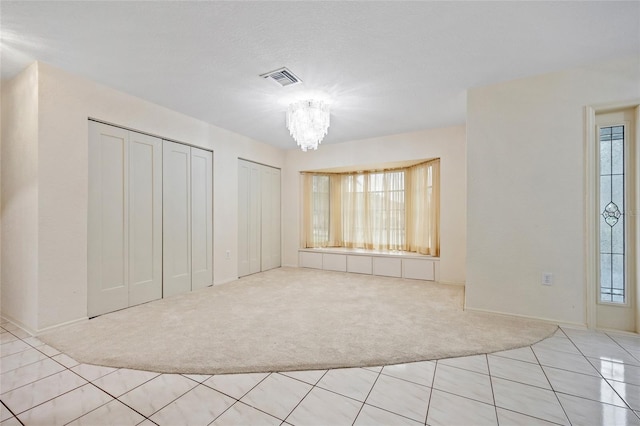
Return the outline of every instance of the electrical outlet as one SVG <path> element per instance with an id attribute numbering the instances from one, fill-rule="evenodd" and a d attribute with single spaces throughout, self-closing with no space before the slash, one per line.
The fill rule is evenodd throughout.
<path id="1" fill-rule="evenodd" d="M 226 250 L 226 259 L 229 260 L 231 259 L 231 254 L 230 250 Z"/>
<path id="2" fill-rule="evenodd" d="M 552 273 L 544 272 L 546 273 L 542 273 L 542 285 L 544 285 L 551 286 L 553 283 L 553 275 Z"/>

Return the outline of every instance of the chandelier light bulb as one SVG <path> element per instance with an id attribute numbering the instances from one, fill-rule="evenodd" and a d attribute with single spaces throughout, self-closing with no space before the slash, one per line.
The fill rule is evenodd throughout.
<path id="1" fill-rule="evenodd" d="M 327 134 L 330 123 L 330 113 L 329 106 L 321 101 L 311 100 L 303 100 L 290 104 L 288 108 L 286 124 L 291 135 L 303 151 L 310 149 L 316 150 L 324 137 Z"/>

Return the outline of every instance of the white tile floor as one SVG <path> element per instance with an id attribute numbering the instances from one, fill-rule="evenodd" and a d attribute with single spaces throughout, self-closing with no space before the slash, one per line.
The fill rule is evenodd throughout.
<path id="1" fill-rule="evenodd" d="M 162 374 L 79 364 L 10 323 L 0 322 L 0 425 L 151 425 L 417 425 L 528 425 L 561 424 L 584 425 L 640 425 L 640 337 L 562 328 L 552 337 L 532 346 L 492 354 L 388 366 L 326 370 L 228 375 L 192 375 Z"/>

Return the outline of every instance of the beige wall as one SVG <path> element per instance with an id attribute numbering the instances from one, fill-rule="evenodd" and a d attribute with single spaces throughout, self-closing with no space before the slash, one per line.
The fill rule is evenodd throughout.
<path id="1" fill-rule="evenodd" d="M 2 163 L 2 115 L 2 102 L 0 97 L 0 313 L 2 310 L 2 261 L 1 263 L 2 255 L 2 218 Z M 2 87 L 3 83 L 0 78 L 0 93 L 2 93 Z"/>
<path id="2" fill-rule="evenodd" d="M 38 63 L 27 72 L 38 76 L 38 85 L 33 77 L 26 85 L 38 95 L 39 109 L 37 115 L 40 125 L 19 126 L 15 119 L 3 119 L 7 134 L 19 128 L 38 129 L 37 150 L 30 151 L 20 160 L 3 152 L 3 163 L 17 169 L 21 162 L 39 163 L 37 174 L 29 176 L 35 195 L 30 195 L 29 202 L 37 206 L 37 212 L 29 210 L 28 236 L 34 234 L 37 240 L 25 242 L 26 252 L 19 255 L 19 266 L 13 269 L 6 267 L 11 263 L 3 262 L 3 302 L 7 307 L 19 300 L 29 313 L 21 321 L 34 331 L 85 317 L 87 312 L 87 204 L 88 184 L 87 157 L 88 117 L 94 118 L 214 151 L 214 280 L 216 284 L 237 279 L 237 157 L 243 158 L 282 168 L 284 157 L 281 150 L 205 123 L 140 99 L 75 76 L 43 63 Z M 20 183 L 29 179 L 25 176 L 18 182 L 3 180 L 3 195 L 7 201 L 13 192 L 23 197 L 29 194 Z M 22 274 L 32 274 L 36 271 L 38 275 L 29 279 L 37 282 L 37 296 L 24 294 Z M 5 250 L 18 242 L 18 236 L 5 232 L 2 239 Z M 14 86 L 25 78 L 24 72 L 7 85 Z M 17 310 L 3 310 L 3 314 L 16 319 Z M 7 222 L 3 211 L 3 228 L 16 229 Z M 225 259 L 225 250 L 231 250 L 231 260 Z M 22 97 L 14 97 L 17 106 L 23 103 Z M 3 88 L 3 101 L 9 92 Z M 12 209 L 9 202 L 5 210 Z"/>
<path id="3" fill-rule="evenodd" d="M 468 196 L 467 207 L 467 271 L 466 304 L 468 308 L 528 316 L 584 325 L 586 321 L 585 290 L 585 252 L 584 113 L 586 105 L 627 100 L 640 97 L 640 56 L 603 64 L 538 76 L 470 90 L 468 94 L 467 119 L 467 142 L 468 154 L 467 177 Z M 542 272 L 553 272 L 553 286 L 541 286 Z"/>
<path id="4" fill-rule="evenodd" d="M 300 214 L 301 200 L 299 171 L 341 167 L 346 167 L 407 160 L 437 158 L 441 158 L 441 243 L 440 278 L 442 282 L 465 283 L 465 258 L 466 236 L 465 222 L 466 184 L 465 169 L 466 159 L 465 126 L 434 129 L 329 145 L 321 145 L 317 151 L 302 152 L 298 149 L 287 150 L 285 168 L 283 175 L 283 264 L 296 266 L 298 262 L 297 250 L 300 246 Z"/>
<path id="5" fill-rule="evenodd" d="M 37 294 L 38 290 L 38 164 L 38 89 L 37 85 L 38 67 L 33 65 L 11 81 L 2 83 L 2 152 L 1 159 L 2 207 L 1 214 L 3 250 L 1 254 L 2 294 L 1 308 L 3 316 L 9 317 L 21 324 L 29 326 L 37 322 L 38 314 Z"/>

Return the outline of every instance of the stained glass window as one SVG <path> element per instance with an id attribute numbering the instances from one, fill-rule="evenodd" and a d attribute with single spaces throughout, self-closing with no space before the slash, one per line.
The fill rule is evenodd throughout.
<path id="1" fill-rule="evenodd" d="M 601 302 L 625 303 L 625 228 L 624 199 L 625 190 L 624 159 L 624 125 L 613 126 L 600 128 L 599 136 L 600 154 L 600 297 Z"/>

